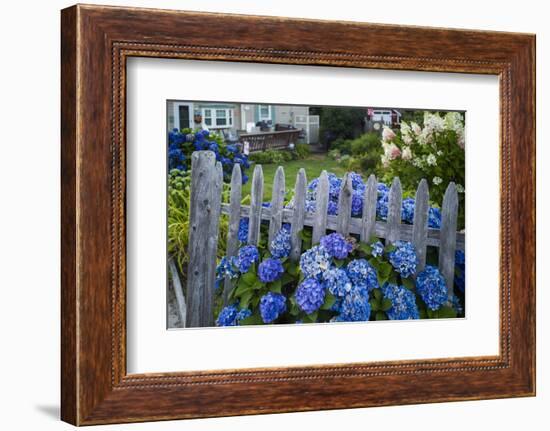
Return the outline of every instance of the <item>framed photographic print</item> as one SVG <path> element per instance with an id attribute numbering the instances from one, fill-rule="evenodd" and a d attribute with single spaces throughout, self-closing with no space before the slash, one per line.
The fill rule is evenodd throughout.
<path id="1" fill-rule="evenodd" d="M 534 35 L 79 5 L 62 12 L 62 420 L 81 425 L 526 396 L 535 394 L 535 40 Z"/>

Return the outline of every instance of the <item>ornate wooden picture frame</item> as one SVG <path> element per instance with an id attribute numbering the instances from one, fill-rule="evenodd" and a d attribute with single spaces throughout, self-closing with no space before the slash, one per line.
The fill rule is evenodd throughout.
<path id="1" fill-rule="evenodd" d="M 535 35 L 355 23 L 79 5 L 62 10 L 61 46 L 62 50 L 62 152 L 62 367 L 61 416 L 64 421 L 78 425 L 283 412 L 527 396 L 535 393 Z M 133 56 L 299 65 L 316 65 L 376 69 L 470 73 L 497 75 L 500 83 L 500 355 L 494 356 L 215 371 L 144 374 L 126 373 L 125 153 L 126 149 L 126 60 Z"/>

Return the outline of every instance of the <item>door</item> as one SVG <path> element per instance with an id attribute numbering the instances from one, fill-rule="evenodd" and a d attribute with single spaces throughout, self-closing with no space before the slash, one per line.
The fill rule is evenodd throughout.
<path id="1" fill-rule="evenodd" d="M 178 107 L 178 111 L 179 127 L 181 131 L 181 129 L 190 128 L 190 110 L 189 105 L 179 105 Z"/>

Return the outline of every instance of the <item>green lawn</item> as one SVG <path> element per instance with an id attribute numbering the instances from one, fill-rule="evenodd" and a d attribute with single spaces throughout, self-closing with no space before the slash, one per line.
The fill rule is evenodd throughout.
<path id="1" fill-rule="evenodd" d="M 285 184 L 287 190 L 293 190 L 295 183 L 297 174 L 300 168 L 305 168 L 308 182 L 317 177 L 321 174 L 322 170 L 326 170 L 334 173 L 339 176 L 343 176 L 347 170 L 339 166 L 337 162 L 331 159 L 325 154 L 312 154 L 305 159 L 289 161 L 282 164 L 285 174 Z M 272 188 L 273 181 L 276 170 L 279 165 L 273 164 L 262 165 L 264 177 L 264 202 L 271 200 Z M 252 166 L 248 172 L 250 179 L 243 187 L 243 197 L 251 193 L 252 176 L 254 167 Z"/>

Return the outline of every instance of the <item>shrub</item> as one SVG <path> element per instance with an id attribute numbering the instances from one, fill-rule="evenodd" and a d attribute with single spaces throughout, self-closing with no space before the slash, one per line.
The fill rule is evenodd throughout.
<path id="1" fill-rule="evenodd" d="M 261 152 L 256 152 L 249 155 L 249 160 L 253 161 L 258 164 L 281 164 L 290 161 L 290 160 L 298 158 L 295 151 L 283 150 L 268 150 Z M 300 152 L 304 153 L 303 148 Z"/>
<path id="2" fill-rule="evenodd" d="M 221 136 L 215 133 L 204 130 L 198 130 L 194 131 L 188 128 L 183 130 L 173 129 L 168 135 L 168 158 L 169 168 L 184 171 L 191 169 L 191 155 L 194 151 L 209 150 L 215 153 L 217 161 L 221 162 L 225 182 L 230 182 L 231 177 L 234 164 L 237 163 L 241 166 L 243 185 L 249 180 L 246 171 L 249 167 L 248 156 L 242 153 L 239 146 L 235 144 L 226 144 Z"/>
<path id="3" fill-rule="evenodd" d="M 381 145 L 383 152 L 381 159 L 385 182 L 398 175 L 404 188 L 411 191 L 415 189 L 419 181 L 424 177 L 429 182 L 430 190 L 430 199 L 441 204 L 446 188 L 451 181 L 456 183 L 459 194 L 459 227 L 464 227 L 464 205 L 465 163 L 464 140 L 464 123 L 462 115 L 456 112 L 451 112 L 442 117 L 438 114 L 424 112 L 424 126 L 420 127 L 417 123 L 412 123 L 401 122 L 400 129 L 395 132 L 387 128 L 383 130 Z"/>
<path id="4" fill-rule="evenodd" d="M 365 116 L 365 110 L 361 108 L 324 107 L 322 107 L 320 114 L 320 135 L 323 142 L 332 148 L 332 142 L 339 138 L 344 139 L 352 139 L 361 133 Z"/>
<path id="5" fill-rule="evenodd" d="M 293 152 L 296 156 L 297 159 L 304 159 L 308 157 L 311 153 L 311 149 L 309 145 L 307 144 L 296 144 Z"/>

